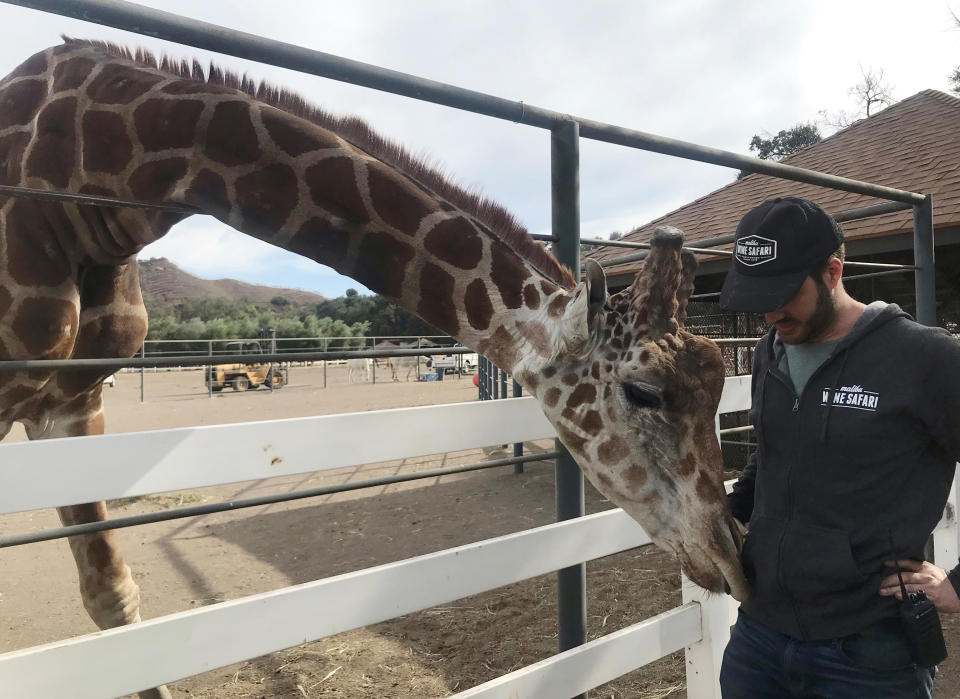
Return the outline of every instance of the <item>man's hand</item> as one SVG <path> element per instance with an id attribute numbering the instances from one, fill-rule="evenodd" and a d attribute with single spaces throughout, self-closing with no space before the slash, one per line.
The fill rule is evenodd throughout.
<path id="1" fill-rule="evenodd" d="M 926 561 L 904 559 L 893 562 L 887 561 L 886 566 L 901 569 L 904 584 L 908 593 L 912 593 L 923 590 L 939 612 L 950 613 L 960 612 L 960 601 L 944 569 Z M 899 601 L 902 597 L 898 576 L 894 574 L 887 577 L 882 581 L 879 593 L 885 596 L 895 596 Z"/>

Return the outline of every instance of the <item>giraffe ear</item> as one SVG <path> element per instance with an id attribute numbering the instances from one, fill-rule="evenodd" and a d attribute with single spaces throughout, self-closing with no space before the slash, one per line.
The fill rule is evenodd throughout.
<path id="1" fill-rule="evenodd" d="M 570 300 L 561 319 L 560 340 L 566 351 L 577 354 L 588 342 L 607 297 L 606 277 L 601 267 L 595 260 L 588 259 L 585 265 L 583 280 L 569 294 Z"/>
<path id="2" fill-rule="evenodd" d="M 605 274 L 600 264 L 592 258 L 588 258 L 585 263 L 584 276 L 588 300 L 587 318 L 588 328 L 592 331 L 599 313 L 606 302 L 608 292 Z"/>

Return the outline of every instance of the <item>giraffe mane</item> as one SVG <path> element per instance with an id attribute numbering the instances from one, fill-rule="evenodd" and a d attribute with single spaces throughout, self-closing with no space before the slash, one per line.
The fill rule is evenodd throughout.
<path id="1" fill-rule="evenodd" d="M 65 35 L 61 37 L 66 44 L 92 47 L 114 57 L 120 58 L 182 78 L 235 89 L 255 99 L 332 131 L 358 148 L 402 172 L 420 186 L 470 215 L 487 227 L 496 238 L 513 250 L 551 281 L 567 290 L 576 284 L 570 271 L 530 235 L 511 213 L 498 203 L 482 195 L 478 188 L 467 188 L 453 181 L 425 156 L 415 156 L 400 144 L 381 135 L 359 117 L 334 115 L 291 91 L 219 67 L 211 63 L 206 73 L 197 59 L 177 59 L 164 55 L 159 57 L 144 48 L 133 50 L 115 43 L 99 40 L 76 39 Z"/>

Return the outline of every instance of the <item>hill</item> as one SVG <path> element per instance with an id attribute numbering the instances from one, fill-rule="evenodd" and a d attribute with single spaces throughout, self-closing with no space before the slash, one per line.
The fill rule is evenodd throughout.
<path id="1" fill-rule="evenodd" d="M 185 300 L 205 297 L 238 300 L 244 299 L 257 304 L 269 304 L 273 298 L 282 297 L 295 305 L 320 303 L 326 300 L 325 296 L 301 290 L 255 285 L 231 279 L 205 280 L 185 272 L 167 258 L 153 258 L 146 260 L 138 260 L 141 288 L 145 296 L 163 304 L 176 304 Z"/>

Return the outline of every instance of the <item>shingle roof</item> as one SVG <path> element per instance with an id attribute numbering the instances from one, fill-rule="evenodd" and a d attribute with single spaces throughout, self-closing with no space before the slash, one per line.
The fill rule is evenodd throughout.
<path id="1" fill-rule="evenodd" d="M 787 164 L 933 196 L 933 219 L 935 229 L 960 224 L 960 100 L 937 90 L 924 90 L 867 119 L 861 121 L 782 161 Z M 635 242 L 646 242 L 657 225 L 671 225 L 683 230 L 689 242 L 733 233 L 741 217 L 754 206 L 771 197 L 790 195 L 808 198 L 832 213 L 882 202 L 872 197 L 752 173 L 626 234 L 622 239 Z M 912 211 L 907 210 L 842 224 L 847 239 L 878 237 L 912 230 Z M 629 250 L 608 247 L 596 250 L 595 256 L 600 259 L 628 254 Z M 639 262 L 607 268 L 609 273 L 622 273 L 637 269 Z"/>

